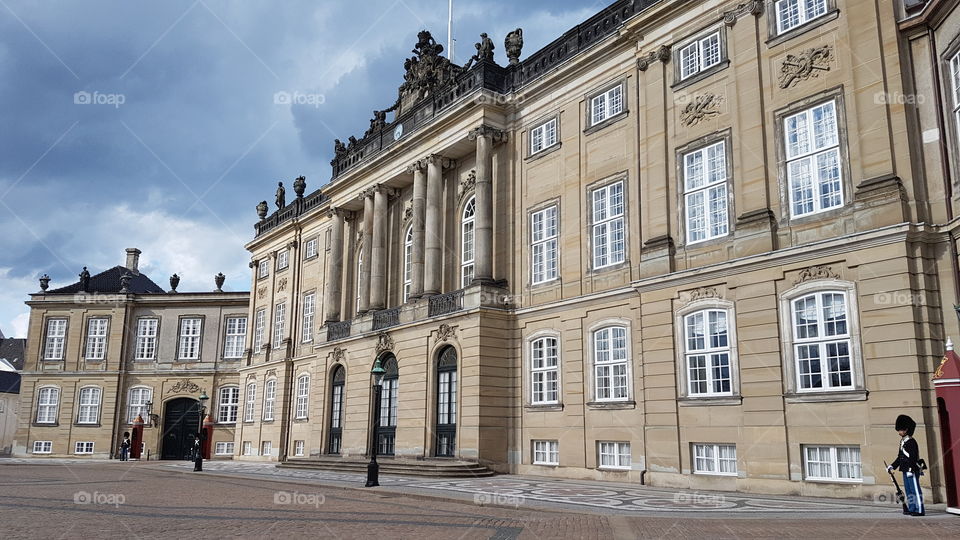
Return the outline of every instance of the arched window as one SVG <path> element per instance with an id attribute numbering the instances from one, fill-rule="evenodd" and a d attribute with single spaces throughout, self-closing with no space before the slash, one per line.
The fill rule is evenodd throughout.
<path id="1" fill-rule="evenodd" d="M 38 390 L 37 411 L 36 424 L 47 423 L 51 424 L 57 422 L 59 405 L 59 399 L 60 389 L 57 387 L 43 387 Z"/>
<path id="2" fill-rule="evenodd" d="M 476 204 L 475 197 L 471 197 L 466 204 L 463 211 L 461 223 L 461 286 L 466 287 L 473 281 L 474 273 L 474 237 Z"/>
<path id="3" fill-rule="evenodd" d="M 593 334 L 593 349 L 594 371 L 595 397 L 596 401 L 625 401 L 629 399 L 629 372 L 628 367 L 629 361 L 627 345 L 627 328 L 622 326 L 611 326 L 596 330 Z"/>
<path id="4" fill-rule="evenodd" d="M 798 391 L 839 390 L 854 388 L 846 294 L 842 291 L 820 291 L 815 293 L 802 296 L 791 301 L 792 330 L 798 387 Z"/>
<path id="5" fill-rule="evenodd" d="M 404 242 L 404 259 L 403 282 L 403 302 L 405 302 L 409 299 L 412 283 L 412 261 L 413 239 L 413 226 L 411 224 L 406 231 Z"/>
<path id="6" fill-rule="evenodd" d="M 151 401 L 152 397 L 152 388 L 146 387 L 134 387 L 129 390 L 127 419 L 128 417 L 128 423 L 132 423 L 139 417 L 148 422 L 151 421 L 147 417 L 147 403 Z"/>
<path id="7" fill-rule="evenodd" d="M 309 375 L 304 374 L 298 377 L 296 381 L 296 392 L 295 415 L 295 419 L 306 419 L 308 415 L 309 381 Z"/>
<path id="8" fill-rule="evenodd" d="M 331 400 L 330 413 L 330 433 L 329 438 L 328 453 L 333 454 L 339 454 L 342 440 L 343 412 L 344 396 L 345 374 L 344 366 L 340 365 L 334 369 L 332 376 Z"/>
<path id="9" fill-rule="evenodd" d="M 244 422 L 251 422 L 254 420 L 256 393 L 256 382 L 252 382 L 246 385 L 244 416 Z"/>
<path id="10" fill-rule="evenodd" d="M 274 420 L 274 415 L 276 396 L 276 378 L 270 378 L 265 383 L 264 391 L 263 414 L 263 421 L 270 421 Z"/>
<path id="11" fill-rule="evenodd" d="M 555 404 L 559 402 L 559 353 L 558 338 L 551 336 L 537 338 L 530 342 L 531 395 L 530 404 Z"/>
<path id="12" fill-rule="evenodd" d="M 383 368 L 387 371 L 382 379 L 378 434 L 378 455 L 394 455 L 395 435 L 397 423 L 398 370 L 397 360 L 392 354 L 388 354 L 383 360 Z"/>
<path id="13" fill-rule="evenodd" d="M 362 280 L 361 277 L 363 269 L 363 250 L 361 247 L 357 252 L 356 282 L 356 296 L 355 309 L 356 313 L 360 313 Z"/>
<path id="14" fill-rule="evenodd" d="M 685 360 L 689 396 L 715 396 L 732 395 L 731 352 L 731 345 L 728 322 L 728 312 L 724 309 L 703 309 L 684 316 L 683 324 Z"/>
<path id="15" fill-rule="evenodd" d="M 99 417 L 101 398 L 101 387 L 86 387 L 81 389 L 79 395 L 77 421 L 78 424 L 95 424 L 99 422 Z"/>

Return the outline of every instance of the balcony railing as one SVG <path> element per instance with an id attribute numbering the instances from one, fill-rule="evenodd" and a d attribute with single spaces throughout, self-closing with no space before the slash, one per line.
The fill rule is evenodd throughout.
<path id="1" fill-rule="evenodd" d="M 428 314 L 430 317 L 442 315 L 459 311 L 463 309 L 463 300 L 464 292 L 463 289 L 444 294 L 431 296 L 429 302 Z"/>
<path id="2" fill-rule="evenodd" d="M 351 325 L 351 321 L 342 321 L 340 322 L 335 322 L 327 323 L 327 341 L 333 341 L 346 338 L 350 336 Z"/>
<path id="3" fill-rule="evenodd" d="M 400 311 L 400 307 L 397 307 L 388 309 L 376 311 L 373 315 L 372 326 L 373 330 L 377 330 L 392 327 L 399 324 Z"/>

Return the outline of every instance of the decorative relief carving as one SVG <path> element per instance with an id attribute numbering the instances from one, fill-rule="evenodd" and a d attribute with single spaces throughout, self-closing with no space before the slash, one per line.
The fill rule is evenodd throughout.
<path id="1" fill-rule="evenodd" d="M 653 62 L 658 60 L 663 63 L 669 62 L 671 55 L 671 47 L 666 45 L 665 45 L 640 57 L 637 62 L 638 68 L 642 71 L 646 71 Z"/>
<path id="2" fill-rule="evenodd" d="M 378 335 L 378 341 L 375 349 L 377 354 L 379 354 L 385 351 L 392 351 L 394 348 L 394 342 L 391 336 L 386 332 L 380 332 Z"/>
<path id="3" fill-rule="evenodd" d="M 343 363 L 345 360 L 345 355 L 346 349 L 338 346 L 333 349 L 328 355 L 328 360 L 338 363 Z"/>
<path id="4" fill-rule="evenodd" d="M 723 18 L 724 23 L 729 27 L 733 27 L 739 18 L 749 13 L 755 16 L 762 14 L 764 8 L 762 0 L 749 0 L 751 1 L 741 2 L 737 7 L 732 10 L 725 12 Z"/>
<path id="5" fill-rule="evenodd" d="M 716 116 L 720 114 L 720 105 L 722 101 L 721 97 L 711 93 L 705 93 L 705 94 L 697 96 L 684 106 L 680 114 L 681 123 L 688 127 L 691 127 L 706 119 Z"/>
<path id="6" fill-rule="evenodd" d="M 781 66 L 781 72 L 779 84 L 780 88 L 785 89 L 802 80 L 819 77 L 820 71 L 830 71 L 830 64 L 833 60 L 833 48 L 830 44 L 819 47 L 811 48 L 796 55 L 788 54 Z"/>
<path id="7" fill-rule="evenodd" d="M 456 326 L 452 326 L 443 322 L 439 327 L 436 333 L 435 344 L 441 342 L 445 342 L 452 338 L 456 337 Z"/>
<path id="8" fill-rule="evenodd" d="M 277 289 L 278 292 L 282 292 L 286 290 L 287 285 L 288 281 L 286 277 L 282 277 L 278 282 Z"/>
<path id="9" fill-rule="evenodd" d="M 268 369 L 265 374 L 266 377 L 275 376 L 277 375 L 277 370 L 274 368 L 270 369 Z"/>
<path id="10" fill-rule="evenodd" d="M 507 137 L 506 132 L 498 128 L 483 124 L 471 130 L 468 134 L 468 140 L 475 140 L 479 137 L 489 137 L 492 143 L 497 143 L 506 141 Z"/>
<path id="11" fill-rule="evenodd" d="M 471 170 L 465 177 L 460 180 L 458 194 L 458 202 L 462 201 L 467 194 L 474 191 L 476 183 L 476 170 Z"/>
<path id="12" fill-rule="evenodd" d="M 193 382 L 187 379 L 183 379 L 178 381 L 175 385 L 168 389 L 167 394 L 186 393 L 195 393 L 200 391 L 200 386 Z"/>
<path id="13" fill-rule="evenodd" d="M 833 271 L 831 267 L 826 265 L 816 265 L 804 269 L 800 271 L 797 278 L 794 282 L 795 285 L 813 280 L 826 279 L 840 279 L 839 275 Z"/>
<path id="14" fill-rule="evenodd" d="M 701 287 L 690 292 L 690 297 L 691 301 L 696 301 L 705 299 L 718 298 L 722 298 L 716 287 Z"/>
<path id="15" fill-rule="evenodd" d="M 403 219 L 404 225 L 411 220 L 413 216 L 413 210 L 412 199 L 404 202 L 403 215 Z"/>
<path id="16" fill-rule="evenodd" d="M 263 300 L 261 299 L 265 299 L 267 294 L 267 290 L 266 286 L 262 286 L 257 289 L 257 298 Z"/>

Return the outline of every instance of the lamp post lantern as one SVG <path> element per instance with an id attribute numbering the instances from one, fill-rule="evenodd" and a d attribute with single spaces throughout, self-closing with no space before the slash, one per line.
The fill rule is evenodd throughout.
<path id="1" fill-rule="evenodd" d="M 370 460 L 367 471 L 367 479 L 365 487 L 375 487 L 379 486 L 378 478 L 379 472 L 379 466 L 376 460 L 377 452 L 377 439 L 378 428 L 380 421 L 380 414 L 382 383 L 386 370 L 382 367 L 380 359 L 377 359 L 371 372 L 374 381 L 373 422 L 371 427 L 370 446 Z"/>
<path id="2" fill-rule="evenodd" d="M 203 451 L 202 440 L 204 435 L 203 424 L 203 420 L 206 408 L 206 403 L 209 399 L 205 391 L 202 391 L 198 398 L 199 402 L 199 408 L 198 429 L 195 440 L 194 447 L 194 459 L 195 465 L 194 472 L 202 471 L 202 467 Z"/>

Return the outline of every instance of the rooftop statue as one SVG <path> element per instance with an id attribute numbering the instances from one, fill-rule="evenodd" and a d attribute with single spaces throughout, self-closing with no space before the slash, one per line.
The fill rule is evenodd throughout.
<path id="1" fill-rule="evenodd" d="M 517 28 L 516 30 L 508 33 L 505 39 L 505 48 L 507 56 L 511 65 L 518 64 L 523 45 L 523 32 L 521 28 Z"/>
<path id="2" fill-rule="evenodd" d="M 276 192 L 276 196 L 275 203 L 279 209 L 285 208 L 285 189 L 283 186 L 282 180 L 281 182 L 278 182 L 278 187 Z"/>
<path id="3" fill-rule="evenodd" d="M 400 101 L 398 116 L 403 115 L 403 110 L 412 106 L 421 100 L 429 96 L 437 89 L 443 86 L 456 77 L 463 69 L 452 63 L 446 57 L 440 56 L 444 49 L 442 45 L 438 44 L 428 31 L 424 30 L 418 33 L 418 42 L 412 51 L 415 56 L 406 59 L 404 65 L 405 70 L 404 83 L 399 87 Z"/>
<path id="4" fill-rule="evenodd" d="M 487 33 L 481 33 L 480 35 L 481 41 L 475 44 L 477 51 L 477 59 L 480 61 L 494 61 L 494 51 L 495 47 L 493 41 L 489 38 Z"/>
<path id="5" fill-rule="evenodd" d="M 335 139 L 334 144 L 335 157 L 338 158 L 347 153 L 347 148 L 345 144 L 339 139 Z"/>

